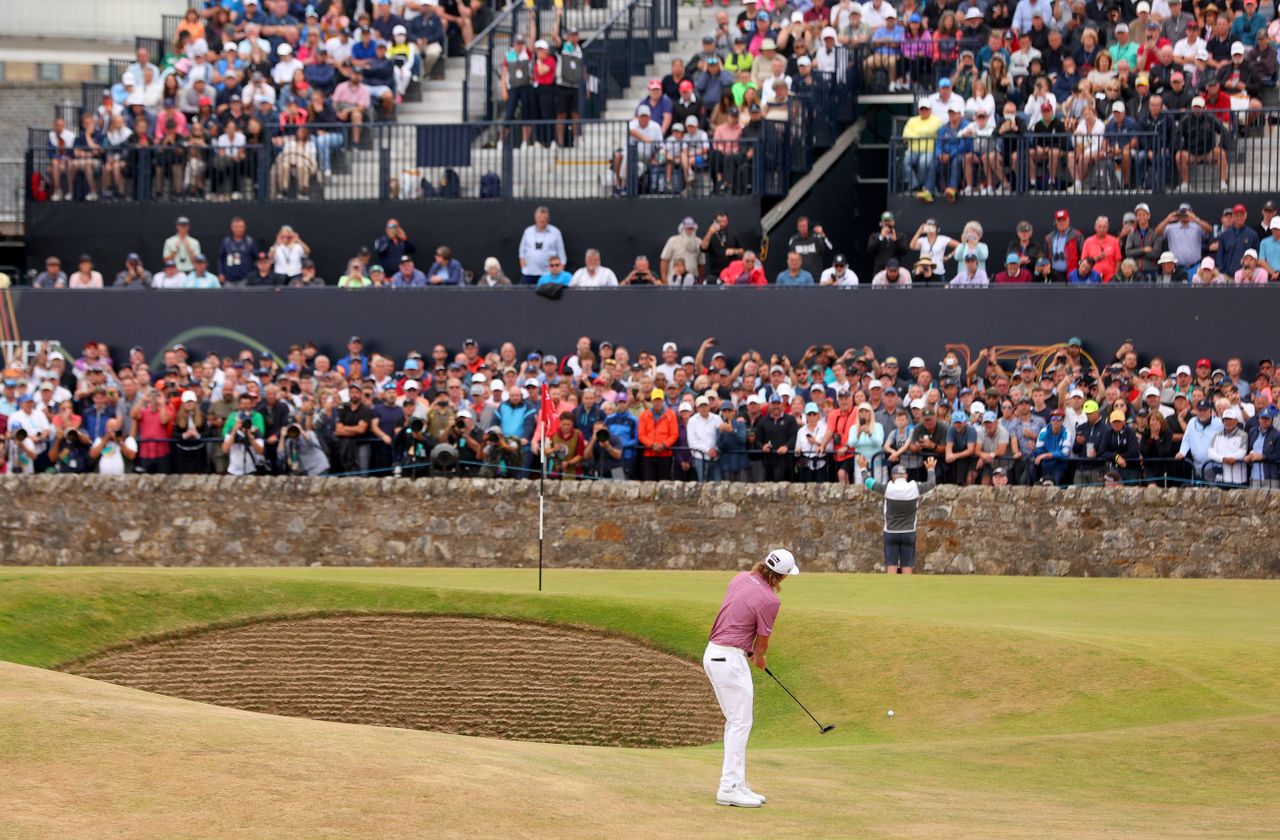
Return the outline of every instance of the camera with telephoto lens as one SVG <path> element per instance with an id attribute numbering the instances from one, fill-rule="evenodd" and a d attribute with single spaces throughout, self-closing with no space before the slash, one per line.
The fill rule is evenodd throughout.
<path id="1" fill-rule="evenodd" d="M 490 431 L 485 434 L 484 439 L 486 443 L 495 444 L 501 442 L 502 436 L 497 432 Z"/>
<path id="2" fill-rule="evenodd" d="M 424 426 L 423 419 L 414 417 L 410 422 L 408 428 L 412 434 L 420 434 L 423 430 Z"/>
<path id="3" fill-rule="evenodd" d="M 610 435 L 608 428 L 597 429 L 595 433 L 595 441 L 599 443 L 604 443 L 608 442 Z"/>
<path id="4" fill-rule="evenodd" d="M 290 439 L 295 439 L 299 437 L 302 431 L 301 425 L 296 424 L 290 424 L 286 430 L 286 437 Z"/>
<path id="5" fill-rule="evenodd" d="M 27 430 L 20 428 L 14 432 L 14 437 L 15 441 L 21 442 L 26 440 L 28 436 Z"/>

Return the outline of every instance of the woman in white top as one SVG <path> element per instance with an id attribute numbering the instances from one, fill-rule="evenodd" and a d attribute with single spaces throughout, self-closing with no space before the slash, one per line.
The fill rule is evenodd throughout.
<path id="1" fill-rule="evenodd" d="M 311 249 L 297 234 L 291 226 L 285 225 L 280 228 L 275 241 L 270 250 L 269 255 L 273 262 L 274 273 L 284 278 L 286 282 L 301 276 L 302 260 L 310 254 Z"/>
<path id="2" fill-rule="evenodd" d="M 1108 52 L 1102 51 L 1096 56 L 1094 68 L 1086 77 L 1091 86 L 1096 89 L 1105 87 L 1107 83 L 1117 76 L 1113 68 L 1113 60 Z"/>
<path id="3" fill-rule="evenodd" d="M 954 240 L 938 231 L 936 221 L 928 218 L 918 229 L 909 244 L 909 248 L 918 249 L 920 258 L 929 258 L 932 262 L 934 279 L 940 281 L 945 278 L 943 263 L 954 254 L 956 244 Z"/>
<path id="4" fill-rule="evenodd" d="M 804 408 L 805 420 L 798 432 L 795 448 L 797 455 L 797 480 L 801 483 L 825 483 L 827 475 L 827 461 L 825 456 L 830 450 L 831 442 L 823 443 L 827 434 L 826 425 L 819 407 L 815 402 L 807 402 Z"/>
<path id="5" fill-rule="evenodd" d="M 978 193 L 984 195 L 988 195 L 1002 184 L 1003 176 L 1003 169 L 1000 161 L 999 144 L 995 137 L 995 122 L 991 117 L 991 111 L 986 104 L 979 102 L 976 106 L 974 119 L 960 132 L 960 136 L 973 139 L 973 157 L 979 161 L 982 168 Z M 964 194 L 972 194 L 973 188 L 967 186 Z M 975 85 L 982 85 L 980 79 Z"/>
<path id="6" fill-rule="evenodd" d="M 977 114 L 984 110 L 988 114 L 994 114 L 995 106 L 994 97 L 990 94 L 987 83 L 984 79 L 980 78 L 974 81 L 972 95 L 965 103 L 966 116 L 970 119 L 975 119 Z"/>
<path id="7" fill-rule="evenodd" d="M 1075 137 L 1073 154 L 1068 160 L 1074 182 L 1073 192 L 1083 191 L 1083 182 L 1088 176 L 1093 163 L 1103 156 L 1103 139 L 1106 125 L 1098 117 L 1095 109 L 1091 103 L 1083 110 L 1083 116 L 1073 133 Z"/>

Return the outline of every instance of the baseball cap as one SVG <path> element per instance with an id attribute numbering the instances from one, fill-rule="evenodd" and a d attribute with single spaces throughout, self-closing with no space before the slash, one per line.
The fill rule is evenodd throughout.
<path id="1" fill-rule="evenodd" d="M 976 7 L 969 7 L 964 14 L 964 19 L 982 19 L 982 11 Z"/>
<path id="2" fill-rule="evenodd" d="M 1241 41 L 1237 41 L 1232 44 L 1230 52 L 1232 56 L 1239 55 L 1243 55 L 1247 52 L 1245 46 Z"/>
<path id="3" fill-rule="evenodd" d="M 925 367 L 925 363 L 921 357 L 915 356 L 910 359 L 908 363 L 908 368 Z"/>
<path id="4" fill-rule="evenodd" d="M 1124 412 L 1119 410 L 1114 410 L 1109 416 L 1109 422 L 1124 422 L 1126 419 Z"/>
<path id="5" fill-rule="evenodd" d="M 1064 412 L 1060 409 L 1054 409 L 1050 414 L 1050 419 L 1055 419 L 1062 420 L 1065 416 Z"/>
<path id="6" fill-rule="evenodd" d="M 1115 33 L 1124 32 L 1126 33 L 1130 31 L 1128 25 L 1122 22 L 1118 24 L 1115 28 Z"/>
<path id="7" fill-rule="evenodd" d="M 651 110 L 648 105 L 642 104 L 637 107 L 636 112 L 636 116 L 651 116 Z"/>
<path id="8" fill-rule="evenodd" d="M 1175 263 L 1176 265 L 1176 256 L 1170 251 L 1163 251 L 1158 260 L 1158 264 Z"/>
<path id="9" fill-rule="evenodd" d="M 1191 107 L 1205 107 L 1206 102 L 1204 98 L 1200 96 L 1195 96 L 1191 101 Z"/>
<path id="10" fill-rule="evenodd" d="M 1015 264 L 1020 262 L 1020 258 L 1018 254 L 1011 252 L 1006 256 L 1006 264 Z"/>
<path id="11" fill-rule="evenodd" d="M 1236 203 L 1232 208 L 1232 213 L 1247 213 L 1247 207 L 1242 203 Z"/>
<path id="12" fill-rule="evenodd" d="M 1212 257 L 1205 257 L 1200 264 L 1200 270 L 1212 270 L 1216 269 L 1216 263 Z"/>
<path id="13" fill-rule="evenodd" d="M 1054 213 L 1054 217 L 1055 221 L 1060 220 L 1070 220 L 1069 212 L 1065 209 L 1060 209 Z"/>
<path id="14" fill-rule="evenodd" d="M 1211 359 L 1207 358 L 1199 358 L 1196 363 L 1196 367 L 1212 367 Z"/>
<path id="15" fill-rule="evenodd" d="M 792 553 L 785 549 L 773 549 L 764 560 L 765 566 L 777 574 L 790 576 L 799 574 L 800 570 Z"/>
<path id="16" fill-rule="evenodd" d="M 932 106 L 931 102 L 927 99 L 921 99 L 918 104 L 918 109 L 921 110 L 926 110 L 924 109 L 932 110 Z"/>
<path id="17" fill-rule="evenodd" d="M 1273 230 L 1280 229 L 1280 214 L 1271 219 L 1269 226 L 1269 230 Z"/>
<path id="18" fill-rule="evenodd" d="M 1207 399 L 1202 399 L 1197 402 L 1195 406 L 1196 410 L 1213 410 L 1213 405 L 1211 401 Z"/>
<path id="19" fill-rule="evenodd" d="M 1118 112 L 1123 113 L 1127 110 L 1123 102 L 1116 100 L 1111 107 L 1111 111 L 1114 113 Z"/>
<path id="20" fill-rule="evenodd" d="M 1095 400 L 1087 400 L 1083 406 L 1083 411 L 1087 414 L 1096 413 L 1101 409 Z"/>
<path id="21" fill-rule="evenodd" d="M 678 349 L 677 345 L 673 342 L 668 341 L 663 344 L 661 349 L 664 353 L 668 351 L 676 352 Z"/>
<path id="22" fill-rule="evenodd" d="M 1185 364 L 1178 366 L 1175 371 L 1175 375 L 1180 376 L 1182 375 L 1191 376 L 1192 372 L 1189 366 Z"/>
<path id="23" fill-rule="evenodd" d="M 190 390 L 186 390 L 181 395 L 181 402 L 185 403 L 188 402 L 198 402 L 198 398 L 194 391 Z"/>
<path id="24" fill-rule="evenodd" d="M 1261 410 L 1258 414 L 1259 418 L 1266 419 L 1273 419 L 1280 413 L 1280 409 L 1278 409 L 1273 405 L 1268 405 Z"/>
<path id="25" fill-rule="evenodd" d="M 957 410 L 952 413 L 951 418 L 951 423 L 967 423 L 968 417 L 963 410 Z"/>
<path id="26" fill-rule="evenodd" d="M 755 404 L 760 405 L 764 404 L 764 399 L 757 393 L 753 393 L 747 397 L 746 402 L 748 404 Z"/>
<path id="27" fill-rule="evenodd" d="M 665 393 L 662 389 L 654 388 L 650 393 L 650 400 L 660 400 L 665 398 Z"/>
<path id="28" fill-rule="evenodd" d="M 549 43 L 543 39 L 539 39 L 534 42 L 535 49 L 545 49 L 549 50 Z"/>
<path id="29" fill-rule="evenodd" d="M 1251 248 L 1245 250 L 1242 256 L 1245 257 L 1249 257 L 1258 258 L 1258 254 L 1256 250 Z"/>
<path id="30" fill-rule="evenodd" d="M 814 402 L 811 401 L 806 403 L 804 411 L 805 415 L 812 414 L 816 414 L 821 413 L 818 405 Z M 699 398 L 705 401 L 705 397 Z"/>
<path id="31" fill-rule="evenodd" d="M 997 422 L 997 416 L 995 412 L 989 410 L 984 413 L 982 418 L 984 423 Z"/>
<path id="32" fill-rule="evenodd" d="M 1082 347 L 1082 342 L 1080 338 L 1073 336 L 1067 342 L 1068 346 Z"/>
<path id="33" fill-rule="evenodd" d="M 1159 397 L 1161 393 L 1160 389 L 1154 386 L 1148 386 L 1143 392 L 1143 398 L 1151 396 L 1155 396 Z"/>

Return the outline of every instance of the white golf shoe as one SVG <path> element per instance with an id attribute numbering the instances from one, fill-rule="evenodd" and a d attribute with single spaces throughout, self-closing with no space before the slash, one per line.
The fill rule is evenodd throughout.
<path id="1" fill-rule="evenodd" d="M 748 785 L 744 783 L 738 786 L 738 789 L 750 796 L 754 797 L 759 800 L 761 804 L 765 804 L 767 802 L 767 798 L 763 795 L 758 793 L 751 789 Z"/>
<path id="2" fill-rule="evenodd" d="M 717 805 L 742 807 L 747 808 L 756 808 L 762 805 L 762 800 L 748 792 L 739 785 L 726 790 L 721 788 L 717 793 L 716 800 Z"/>

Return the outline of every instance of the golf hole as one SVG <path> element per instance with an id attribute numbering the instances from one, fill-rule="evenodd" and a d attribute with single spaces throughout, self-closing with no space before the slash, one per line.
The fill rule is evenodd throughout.
<path id="1" fill-rule="evenodd" d="M 111 650 L 62 668 L 70 673 L 169 696 L 257 712 L 330 721 L 426 730 L 528 741 L 634 747 L 670 747 L 710 743 L 720 739 L 723 721 L 701 666 L 632 640 L 563 626 L 481 618 L 395 614 L 344 614 L 275 619 L 211 629 Z"/>

